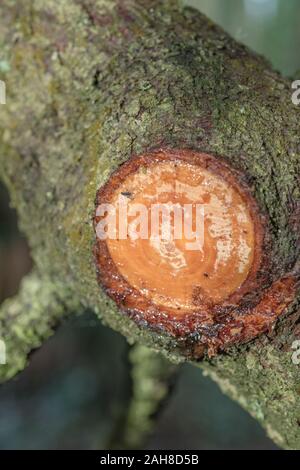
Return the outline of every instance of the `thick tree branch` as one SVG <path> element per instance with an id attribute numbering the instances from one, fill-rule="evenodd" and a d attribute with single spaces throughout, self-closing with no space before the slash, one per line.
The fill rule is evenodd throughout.
<path id="1" fill-rule="evenodd" d="M 17 5 L 5 0 L 1 2 L 0 42 L 3 68 L 0 77 L 6 82 L 7 104 L 0 109 L 0 169 L 19 215 L 21 228 L 27 235 L 36 265 L 43 275 L 71 287 L 75 299 L 94 310 L 103 321 L 126 336 L 132 342 L 136 341 L 162 352 L 175 361 L 196 360 L 204 354 L 224 353 L 214 359 L 206 359 L 201 365 L 222 387 L 264 425 L 276 442 L 285 447 L 300 448 L 299 367 L 291 361 L 293 341 L 299 337 L 299 162 L 300 158 L 299 135 L 300 108 L 291 103 L 291 83 L 274 72 L 266 61 L 236 42 L 202 15 L 191 9 L 182 10 L 177 1 L 105 0 L 20 1 Z M 99 248 L 97 262 L 99 279 L 109 295 L 97 284 L 94 258 L 95 234 L 92 221 L 95 216 L 95 198 L 106 186 L 117 191 L 123 177 L 121 164 L 129 160 L 126 169 L 137 171 L 134 162 L 148 159 L 161 148 L 160 159 L 178 152 L 180 164 L 187 148 L 192 163 L 219 176 L 232 188 L 235 201 L 239 193 L 249 210 L 249 226 L 255 235 L 250 245 L 254 251 L 250 281 L 240 296 L 235 277 L 232 282 L 230 302 L 214 310 L 208 295 L 202 295 L 205 287 L 211 293 L 210 279 L 197 282 L 198 290 L 179 298 L 188 303 L 188 321 L 174 321 L 174 302 L 163 311 L 156 306 L 152 313 L 148 300 L 123 283 L 117 286 L 108 283 L 117 278 L 113 269 L 102 270 L 105 251 Z M 194 305 L 191 299 L 206 306 L 193 317 Z M 215 195 L 221 199 L 218 183 L 214 180 Z M 26 363 L 23 355 L 17 368 Z"/>

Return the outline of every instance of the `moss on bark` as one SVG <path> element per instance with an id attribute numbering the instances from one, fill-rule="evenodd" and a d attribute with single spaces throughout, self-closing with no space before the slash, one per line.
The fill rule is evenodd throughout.
<path id="1" fill-rule="evenodd" d="M 174 361 L 184 360 L 174 338 L 139 328 L 128 318 L 120 313 L 97 285 L 92 251 L 94 242 L 92 221 L 96 191 L 119 165 L 131 156 L 158 147 L 189 148 L 222 156 L 233 167 L 243 172 L 263 212 L 267 213 L 272 235 L 271 260 L 275 277 L 299 268 L 299 176 L 300 146 L 299 131 L 300 109 L 291 103 L 291 83 L 272 70 L 266 61 L 235 41 L 195 10 L 181 8 L 176 1 L 112 0 L 13 1 L 1 1 L 0 41 L 1 59 L 0 78 L 6 82 L 7 104 L 0 108 L 0 172 L 10 191 L 13 205 L 17 208 L 21 227 L 28 238 L 36 265 L 44 276 L 70 288 L 74 299 L 95 311 L 103 321 L 126 336 L 130 342 L 138 341 L 164 353 Z M 285 447 L 300 448 L 299 367 L 292 362 L 290 345 L 299 335 L 299 294 L 288 313 L 275 330 L 246 346 L 240 347 L 201 366 L 235 399 L 266 427 L 276 442 Z"/>
<path id="2" fill-rule="evenodd" d="M 0 306 L 0 339 L 5 343 L 6 363 L 0 366 L 0 383 L 5 381 L 24 369 L 28 362 L 28 357 L 33 350 L 41 346 L 42 343 L 52 335 L 56 327 L 63 319 L 66 316 L 72 312 L 80 312 L 80 306 L 70 290 L 63 284 L 59 284 L 51 279 L 41 276 L 37 272 L 33 272 L 24 279 L 17 296 L 7 300 Z"/>

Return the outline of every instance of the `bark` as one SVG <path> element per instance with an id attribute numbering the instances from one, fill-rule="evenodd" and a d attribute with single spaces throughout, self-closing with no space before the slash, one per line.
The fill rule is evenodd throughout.
<path id="1" fill-rule="evenodd" d="M 131 156 L 162 147 L 186 148 L 223 157 L 231 167 L 242 173 L 268 223 L 272 243 L 268 254 L 274 280 L 292 272 L 295 279 L 299 279 L 299 126 L 300 110 L 291 103 L 291 83 L 274 72 L 266 61 L 235 41 L 195 10 L 181 8 L 176 1 L 142 0 L 105 0 L 19 1 L 3 0 L 1 4 L 0 40 L 0 78 L 6 82 L 7 104 L 0 107 L 0 172 L 10 191 L 13 206 L 17 208 L 21 228 L 27 236 L 38 271 L 49 282 L 64 286 L 74 302 L 93 309 L 102 321 L 126 336 L 131 343 L 139 342 L 161 352 L 176 363 L 187 359 L 174 336 L 140 327 L 120 311 L 98 286 L 93 258 L 94 234 L 92 221 L 95 209 L 94 203 L 97 190 L 106 183 L 111 173 Z M 288 309 L 274 328 L 251 343 L 233 348 L 216 358 L 203 361 L 200 367 L 218 382 L 223 391 L 236 400 L 257 419 L 281 447 L 300 448 L 300 389 L 299 366 L 292 362 L 292 344 L 300 336 L 299 319 L 299 292 Z M 29 350 L 38 346 L 51 330 L 46 325 L 45 330 L 26 339 L 26 347 L 20 346 L 21 353 L 10 359 L 4 377 L 10 377 L 24 366 Z M 20 332 L 29 319 L 22 305 L 26 296 L 23 289 L 19 297 L 2 307 L 1 318 L 6 318 L 13 304 L 20 313 Z M 46 288 L 38 292 L 40 300 L 45 295 L 50 309 L 49 318 L 62 318 L 64 311 L 52 298 Z M 13 339 L 14 322 L 1 323 L 1 335 Z M 36 313 L 37 326 L 45 319 L 39 307 Z"/>
<path id="2" fill-rule="evenodd" d="M 143 448 L 147 439 L 155 428 L 157 416 L 159 412 L 166 403 L 174 384 L 178 369 L 176 365 L 173 364 L 160 354 L 154 353 L 150 349 L 137 343 L 131 350 L 129 356 L 131 367 L 132 392 L 129 406 L 123 421 L 118 427 L 117 435 L 114 435 L 109 448 L 122 449 L 136 449 Z"/>
<path id="3" fill-rule="evenodd" d="M 64 317 L 68 314 L 80 311 L 80 306 L 76 298 L 75 300 L 72 293 L 64 284 L 59 284 L 51 279 L 41 276 L 36 272 L 31 272 L 22 282 L 19 292 L 17 296 L 7 300 L 0 306 L 0 337 L 5 345 L 6 364 L 2 364 L 0 368 L 0 382 L 6 381 L 12 377 L 18 372 L 24 369 L 28 361 L 28 357 L 33 350 L 41 346 L 41 344 L 53 334 L 54 330 Z"/>

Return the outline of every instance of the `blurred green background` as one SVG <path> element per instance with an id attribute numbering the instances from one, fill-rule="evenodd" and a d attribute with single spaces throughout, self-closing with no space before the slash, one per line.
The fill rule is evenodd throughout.
<path id="1" fill-rule="evenodd" d="M 257 52 L 265 56 L 272 64 L 274 68 L 286 76 L 293 78 L 300 69 L 300 0 L 182 0 L 185 5 L 196 7 L 231 34 L 235 39 L 245 44 Z"/>
<path id="2" fill-rule="evenodd" d="M 127 356 L 128 346 L 121 336 L 98 323 L 90 311 L 83 316 L 76 318 L 61 327 L 55 336 L 48 341 L 44 347 L 33 355 L 30 366 L 16 378 L 0 388 L 0 449 L 104 449 L 119 427 L 122 414 L 127 407 L 130 388 L 130 376 Z M 164 449 L 276 449 L 275 445 L 266 437 L 259 425 L 238 406 L 222 395 L 218 388 L 195 367 L 185 365 L 180 368 L 177 384 L 173 393 L 159 416 L 155 430 L 148 440 L 145 448 Z M 236 38 L 267 57 L 284 75 L 296 78 L 296 71 L 300 69 L 300 0 L 185 0 L 185 4 L 198 8 Z M 16 215 L 9 207 L 8 195 L 4 187 L 0 186 L 0 302 L 15 293 L 22 277 L 32 267 L 26 240 L 18 233 Z"/>

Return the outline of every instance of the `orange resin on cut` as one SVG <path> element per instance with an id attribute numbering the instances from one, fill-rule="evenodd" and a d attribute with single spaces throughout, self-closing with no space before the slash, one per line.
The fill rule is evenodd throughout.
<path id="1" fill-rule="evenodd" d="M 146 167 L 140 167 L 136 173 L 128 175 L 116 191 L 111 201 L 117 209 L 117 220 L 119 220 L 118 202 L 127 205 L 128 217 L 128 234 L 126 239 L 120 239 L 118 227 L 115 239 L 106 239 L 110 255 L 120 273 L 131 286 L 158 305 L 177 309 L 177 315 L 183 314 L 187 310 L 195 310 L 204 304 L 216 304 L 230 297 L 246 280 L 253 262 L 255 241 L 254 226 L 247 204 L 238 190 L 212 171 L 190 163 L 172 161 L 155 161 Z M 143 205 L 148 213 L 148 239 L 131 239 L 130 228 L 137 218 L 136 213 L 137 204 Z M 164 221 L 161 210 L 157 232 L 153 226 L 151 212 L 156 204 L 161 204 L 170 210 L 170 218 Z M 175 220 L 174 208 L 176 206 L 181 220 L 174 228 Z M 191 224 L 192 233 L 184 229 L 184 221 Z"/>
<path id="2" fill-rule="evenodd" d="M 267 218 L 263 215 L 245 181 L 245 176 L 232 168 L 221 158 L 191 150 L 161 149 L 131 158 L 119 167 L 97 194 L 94 225 L 97 236 L 94 253 L 99 283 L 122 311 L 143 328 L 148 328 L 176 339 L 176 344 L 187 358 L 200 358 L 206 353 L 211 356 L 232 345 L 245 342 L 270 329 L 280 314 L 285 312 L 295 295 L 295 279 L 292 273 L 277 279 L 271 272 L 270 255 L 272 251 L 272 244 L 268 229 Z M 98 207 L 105 203 L 114 209 L 115 227 L 106 238 L 99 237 L 99 228 L 107 216 L 107 212 L 98 213 Z M 152 210 L 158 205 L 168 209 L 169 218 L 165 219 L 160 211 L 153 217 Z"/>

